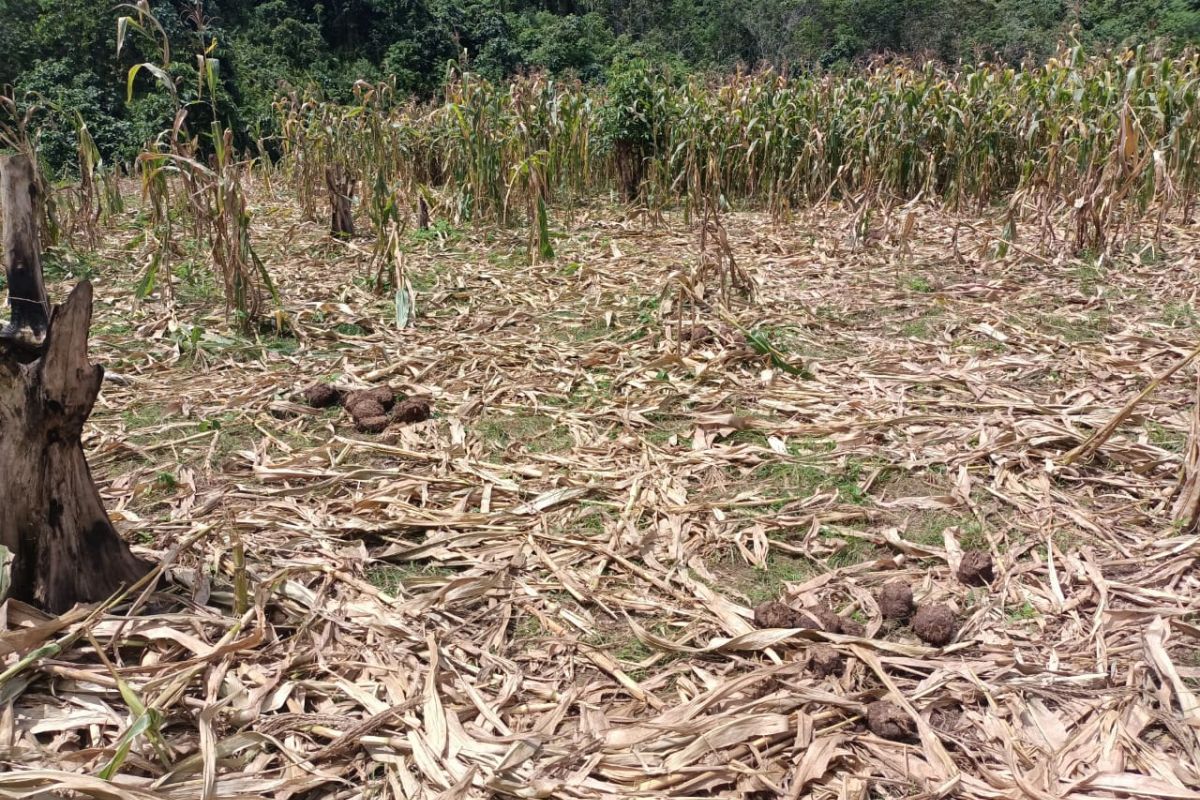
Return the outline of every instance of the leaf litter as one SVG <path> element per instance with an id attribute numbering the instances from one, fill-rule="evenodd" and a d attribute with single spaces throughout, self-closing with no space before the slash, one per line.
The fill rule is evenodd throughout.
<path id="1" fill-rule="evenodd" d="M 1197 534 L 1191 522 L 1173 523 L 1176 494 L 1194 492 L 1193 385 L 1165 379 L 1084 459 L 1062 460 L 1196 345 L 1191 309 L 1197 289 L 1194 230 L 1169 231 L 1169 259 L 1094 265 L 1066 258 L 988 257 L 989 236 L 933 209 L 911 211 L 905 246 L 846 247 L 847 213 L 830 206 L 777 227 L 755 213 L 726 215 L 721 244 L 755 297 L 715 305 L 712 273 L 696 265 L 698 232 L 676 218 L 656 229 L 598 208 L 578 208 L 556 242 L 557 261 L 527 266 L 522 233 L 490 228 L 407 244 L 406 267 L 421 314 L 397 330 L 389 300 L 371 292 L 368 248 L 345 246 L 264 193 L 256 219 L 296 337 L 234 337 L 205 296 L 131 304 L 130 226 L 110 231 L 102 246 L 93 355 L 110 373 L 85 439 L 94 473 L 117 526 L 166 573 L 162 592 L 140 587 L 106 606 L 53 619 L 12 600 L 1 608 L 0 795 L 129 798 L 781 797 L 1200 798 Z M 312 408 L 304 392 L 319 383 L 426 399 L 433 418 L 362 435 L 338 407 Z M 799 612 L 826 608 L 841 629 L 755 627 L 755 607 L 769 600 Z M 913 603 L 954 620 L 954 636 L 935 648 L 909 628 Z"/>

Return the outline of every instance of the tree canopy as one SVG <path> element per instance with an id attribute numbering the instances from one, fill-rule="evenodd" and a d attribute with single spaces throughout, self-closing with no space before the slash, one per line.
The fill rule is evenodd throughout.
<path id="1" fill-rule="evenodd" d="M 394 77 L 400 91 L 428 96 L 436 91 L 453 61 L 493 79 L 535 69 L 592 82 L 604 80 L 612 64 L 639 57 L 683 71 L 751 68 L 766 64 L 783 70 L 838 69 L 877 53 L 914 55 L 947 61 L 997 59 L 1013 63 L 1050 56 L 1069 35 L 1096 48 L 1159 40 L 1174 48 L 1200 40 L 1200 4 L 1194 0 L 678 0 L 269 0 L 255 4 L 232 0 L 153 0 L 149 6 L 169 37 L 176 59 L 169 69 L 185 88 L 196 71 L 190 60 L 199 42 L 221 63 L 222 111 L 244 140 L 270 125 L 270 104 L 282 86 L 318 86 L 332 98 L 348 96 L 355 81 Z M 69 163 L 75 145 L 68 120 L 77 109 L 86 120 L 99 149 L 108 157 L 125 158 L 169 122 L 170 105 L 154 91 L 148 73 L 137 77 L 134 102 L 127 102 L 125 77 L 131 64 L 158 56 L 146 42 L 132 42 L 117 56 L 116 18 L 130 11 L 87 0 L 0 0 L 0 84 L 11 85 L 16 94 L 38 93 L 44 106 L 72 112 L 44 131 L 42 152 L 49 164 Z"/>

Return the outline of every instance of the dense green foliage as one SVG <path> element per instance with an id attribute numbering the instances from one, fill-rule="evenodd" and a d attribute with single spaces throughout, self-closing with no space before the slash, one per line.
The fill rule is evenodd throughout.
<path id="1" fill-rule="evenodd" d="M 171 69 L 184 91 L 196 84 L 193 54 L 211 45 L 221 65 L 221 112 L 245 144 L 271 124 L 271 103 L 282 85 L 316 85 L 335 99 L 347 99 L 355 80 L 376 81 L 394 75 L 398 90 L 426 96 L 439 90 L 451 63 L 466 60 L 474 72 L 493 79 L 533 70 L 602 81 L 612 64 L 639 57 L 683 71 L 723 70 L 766 63 L 792 71 L 849 64 L 878 52 L 928 55 L 947 61 L 994 58 L 1009 62 L 1049 55 L 1070 34 L 1086 44 L 1119 45 L 1161 38 L 1175 45 L 1200 40 L 1200 5 L 1192 0 L 705 0 L 273 0 L 251 3 L 234 0 L 154 0 L 150 6 L 170 37 L 174 56 Z M 118 58 L 115 46 L 115 18 L 130 11 L 87 0 L 0 0 L 0 84 L 11 84 L 18 94 L 38 92 L 47 106 L 82 111 L 100 151 L 110 158 L 130 159 L 144 141 L 170 122 L 173 106 L 154 89 L 149 74 L 138 76 L 134 102 L 126 104 L 125 75 L 131 64 L 160 57 L 151 43 L 131 41 Z M 41 146 L 49 163 L 71 164 L 76 144 L 71 114 L 49 115 Z"/>

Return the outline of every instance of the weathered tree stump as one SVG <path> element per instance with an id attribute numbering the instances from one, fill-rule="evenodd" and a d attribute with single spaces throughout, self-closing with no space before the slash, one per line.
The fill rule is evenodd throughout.
<path id="1" fill-rule="evenodd" d="M 341 165 L 326 166 L 325 175 L 326 184 L 329 192 L 331 209 L 331 232 L 334 237 L 341 238 L 351 238 L 354 234 L 354 225 L 352 213 L 352 201 L 355 181 Z"/>
<path id="2" fill-rule="evenodd" d="M 423 196 L 418 196 L 418 229 L 423 231 L 429 229 L 430 221 L 430 213 L 428 204 Z"/>
<path id="3" fill-rule="evenodd" d="M 39 202 L 36 178 L 31 160 L 23 155 L 0 158 L 0 207 L 3 211 L 3 239 L 11 316 L 9 323 L 0 330 L 0 339 L 6 340 L 13 348 L 29 355 L 35 354 L 44 342 L 49 316 L 49 309 L 44 285 L 37 231 Z"/>
<path id="4" fill-rule="evenodd" d="M 82 282 L 71 292 L 66 302 L 48 314 L 34 215 L 33 165 L 25 155 L 0 158 L 0 200 L 4 205 L 4 242 L 12 319 L 0 334 L 0 542 L 14 554 L 10 593 L 15 598 L 37 604 L 57 614 L 80 602 L 97 602 L 146 575 L 152 565 L 134 556 L 110 523 L 90 473 L 81 442 L 82 429 L 91 412 L 102 383 L 103 369 L 88 362 L 87 349 L 93 291 L 89 282 Z"/>

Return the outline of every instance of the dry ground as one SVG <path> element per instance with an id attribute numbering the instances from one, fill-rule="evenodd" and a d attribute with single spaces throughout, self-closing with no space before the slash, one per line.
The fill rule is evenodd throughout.
<path id="1" fill-rule="evenodd" d="M 438 229 L 406 240 L 419 315 L 414 329 L 395 331 L 390 301 L 369 291 L 368 240 L 334 243 L 278 196 L 256 206 L 257 249 L 275 274 L 299 338 L 231 334 L 201 255 L 180 248 L 174 312 L 161 297 L 135 306 L 139 221 L 132 212 L 95 253 L 55 252 L 48 262 L 54 296 L 85 274 L 98 284 L 93 356 L 112 372 L 86 438 L 93 470 L 119 529 L 145 553 L 169 561 L 173 588 L 93 620 L 77 613 L 54 625 L 11 603 L 0 645 L 8 670 L 0 681 L 0 794 L 66 786 L 117 798 L 789 797 L 1200 798 L 1199 538 L 1170 523 L 1195 395 L 1191 368 L 1154 395 L 1092 461 L 1066 468 L 1056 460 L 1197 342 L 1195 232 L 1172 231 L 1162 251 L 1134 251 L 1119 262 L 984 257 L 987 241 L 964 226 L 956 258 L 950 217 L 923 210 L 910 254 L 885 240 L 855 251 L 847 242 L 847 217 L 833 208 L 778 227 L 752 213 L 726 217 L 733 253 L 757 283 L 757 301 L 727 312 L 805 369 L 800 376 L 774 366 L 708 308 L 698 314 L 716 337 L 680 347 L 669 275 L 695 266 L 698 236 L 678 216 L 656 229 L 599 208 L 558 216 L 557 260 L 527 267 L 523 231 Z M 356 387 L 385 383 L 434 397 L 435 419 L 375 436 L 357 434 L 341 410 L 308 410 L 295 393 L 320 379 Z M 875 591 L 892 579 L 909 582 L 919 603 L 948 602 L 963 620 L 956 644 L 937 650 L 880 617 Z M 864 637 L 752 628 L 752 606 L 780 596 L 797 606 L 823 602 L 867 625 Z M 884 697 L 920 721 L 911 741 L 888 741 L 866 730 L 862 709 Z M 998 578 L 986 589 L 959 585 L 952 568 L 969 547 L 993 552 Z M 840 673 L 820 678 L 806 667 L 808 645 L 827 640 L 846 660 Z M 116 762 L 118 792 L 101 794 L 100 771 Z M 248 608 L 238 609 L 238 574 L 247 579 Z M 22 661 L 38 644 L 64 644 Z"/>

